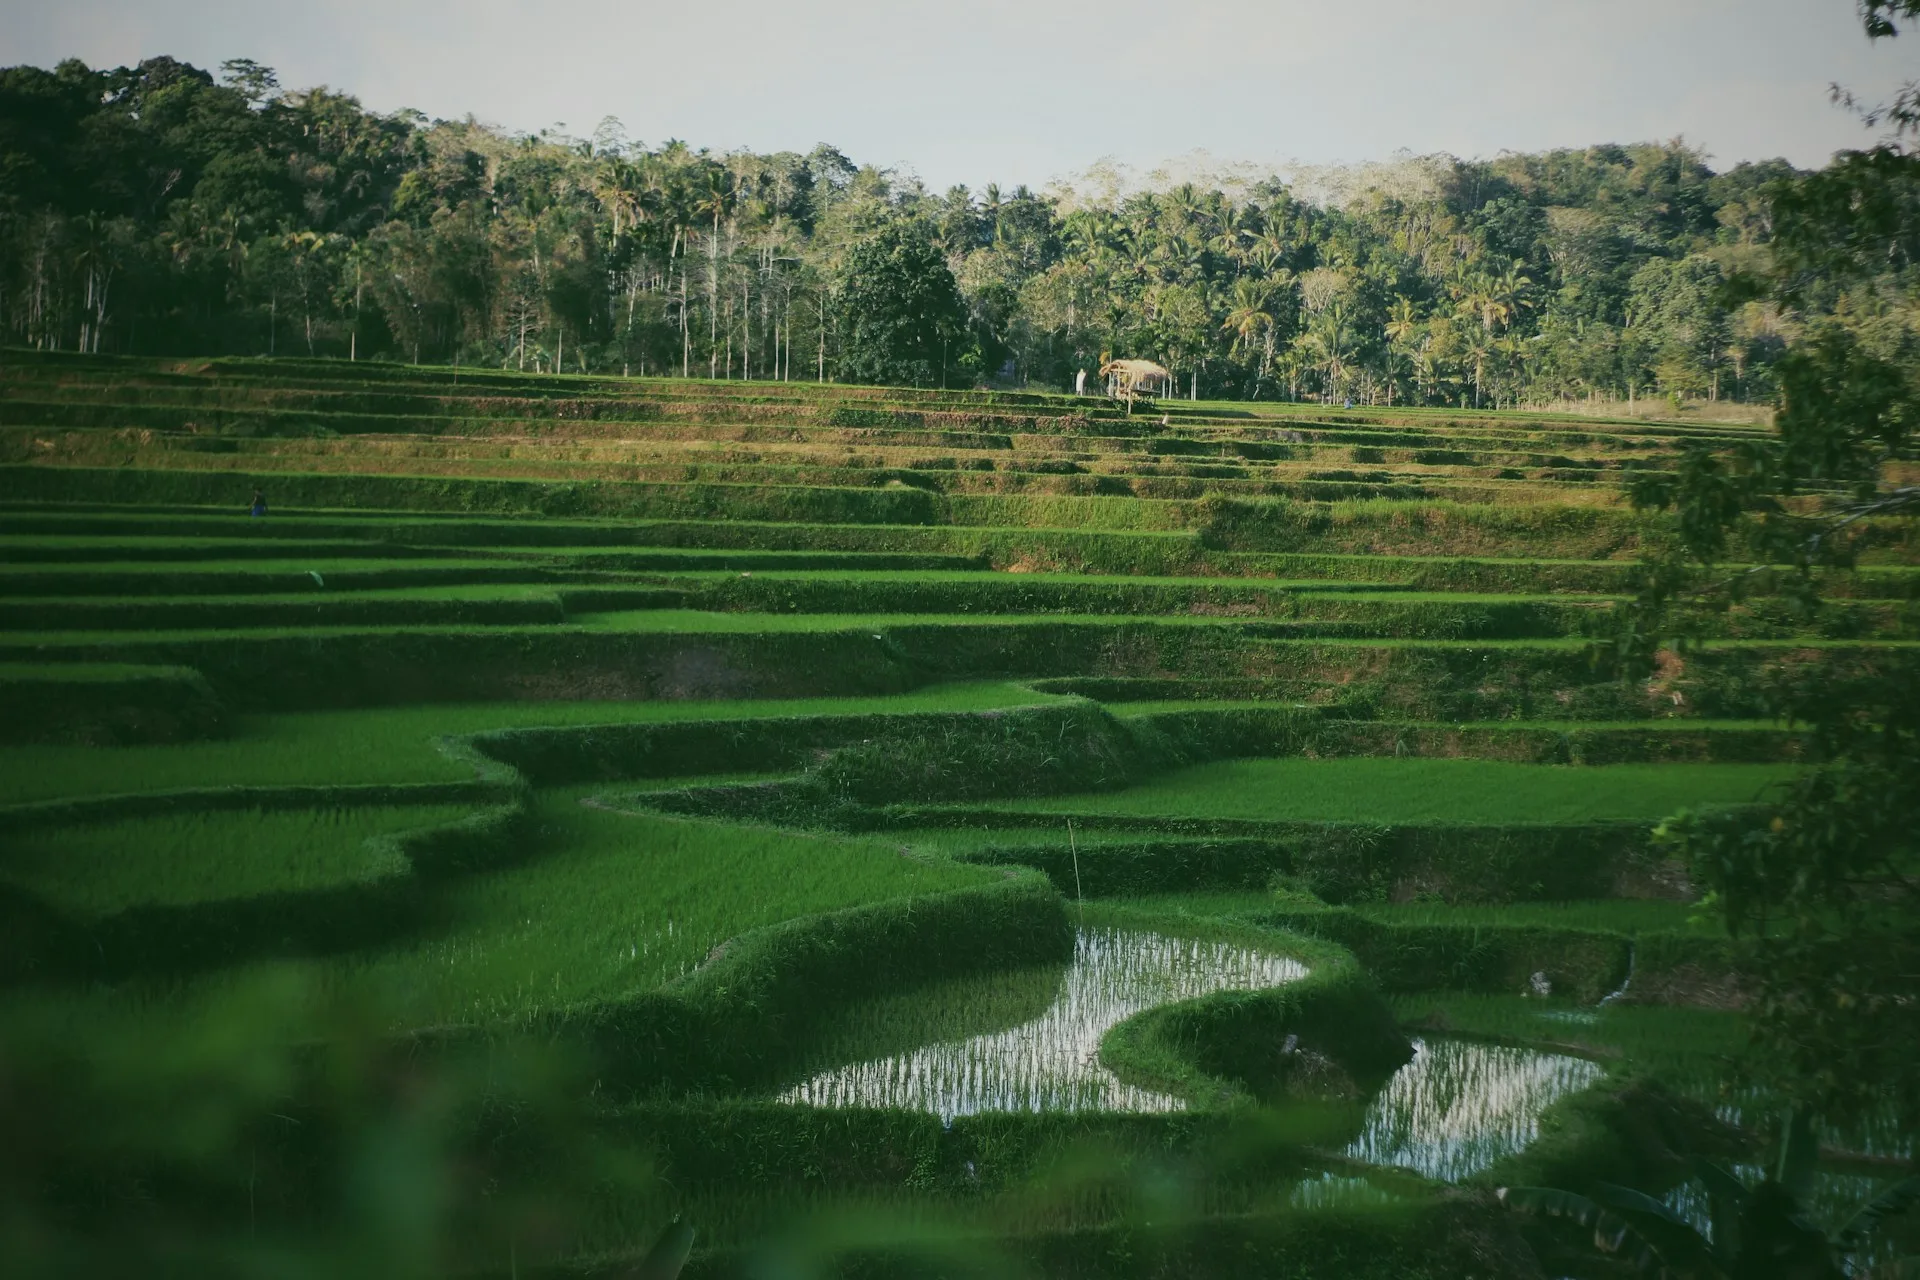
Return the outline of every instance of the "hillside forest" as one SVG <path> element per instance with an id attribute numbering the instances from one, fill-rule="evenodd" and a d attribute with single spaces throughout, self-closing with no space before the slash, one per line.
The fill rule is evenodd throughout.
<path id="1" fill-rule="evenodd" d="M 1172 369 L 1183 397 L 1495 407 L 1641 398 L 1772 401 L 1778 357 L 1811 327 L 1838 326 L 1882 360 L 1910 362 L 1920 319 L 1906 285 L 1912 246 L 1886 245 L 1866 273 L 1802 272 L 1782 251 L 1776 212 L 1832 178 L 1777 161 L 1715 169 L 1683 141 L 1464 160 L 1408 156 L 1310 198 L 1274 178 L 1225 191 L 1188 184 L 1108 194 L 927 188 L 909 175 L 858 164 L 831 146 L 775 155 L 634 144 L 611 119 L 585 139 L 373 110 L 330 88 L 283 91 L 271 69 L 237 60 L 216 74 L 160 56 L 125 69 L 9 67 L 0 81 L 0 342 L 43 349 L 144 354 L 310 355 L 551 371 L 1062 388 L 1109 356 L 1154 358 Z"/>

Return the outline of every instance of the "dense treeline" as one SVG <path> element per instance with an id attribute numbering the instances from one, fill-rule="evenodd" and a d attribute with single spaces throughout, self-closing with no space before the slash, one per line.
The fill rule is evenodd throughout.
<path id="1" fill-rule="evenodd" d="M 1384 167 L 1340 201 L 1302 201 L 1277 179 L 1227 194 L 1190 185 L 1102 200 L 955 187 L 942 196 L 822 145 L 806 156 L 634 146 L 610 120 L 589 140 L 504 134 L 479 124 L 375 113 L 328 89 L 287 92 L 257 63 L 229 62 L 219 77 L 165 57 L 98 71 L 77 62 L 0 70 L 0 317 L 6 342 L 53 349 L 168 354 L 306 354 L 600 372 L 1064 386 L 1107 354 L 1157 358 L 1190 396 L 1487 404 L 1643 396 L 1771 399 L 1776 361 L 1801 328 L 1838 319 L 1887 359 L 1905 356 L 1916 326 L 1897 257 L 1872 279 L 1785 296 L 1774 286 L 1774 204 L 1818 179 L 1777 161 L 1715 173 L 1686 145 L 1607 146 L 1471 162 L 1432 157 Z"/>

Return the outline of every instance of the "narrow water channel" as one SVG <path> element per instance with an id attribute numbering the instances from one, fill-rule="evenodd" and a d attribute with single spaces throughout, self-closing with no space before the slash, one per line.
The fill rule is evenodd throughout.
<path id="1" fill-rule="evenodd" d="M 821 1106 L 891 1107 L 932 1112 L 946 1118 L 988 1111 L 1096 1110 L 1162 1112 L 1184 1109 L 1182 1099 L 1125 1084 L 1098 1062 L 1099 1041 L 1112 1026 L 1143 1010 L 1220 991 L 1264 989 L 1302 978 L 1307 971 L 1298 962 L 1235 944 L 1113 929 L 1086 929 L 1078 934 L 1075 953 L 1057 997 L 1041 1016 L 1009 1029 L 961 1040 L 926 1045 L 908 1052 L 824 1071 L 781 1095 L 784 1101 Z"/>

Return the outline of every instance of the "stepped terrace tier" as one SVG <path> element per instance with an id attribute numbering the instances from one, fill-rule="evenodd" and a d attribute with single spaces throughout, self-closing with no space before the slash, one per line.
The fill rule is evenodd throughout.
<path id="1" fill-rule="evenodd" d="M 589 1186 L 488 1266 L 622 1274 L 677 1216 L 698 1228 L 698 1274 L 747 1276 L 798 1218 L 826 1273 L 925 1275 L 940 1247 L 989 1274 L 1248 1275 L 1520 1277 L 1518 1238 L 1478 1193 L 1599 1161 L 1696 1214 L 1703 1193 L 1654 1141 L 1742 1151 L 1774 1100 L 1726 1092 L 1747 1043 L 1741 950 L 1703 918 L 1689 874 L 1652 835 L 1675 810 L 1735 816 L 1800 773 L 1814 746 L 1770 713 L 1775 682 L 1808 674 L 1920 677 L 1920 549 L 1910 524 L 1883 522 L 1857 569 L 1825 575 L 1816 612 L 1784 571 L 1738 565 L 1748 589 L 1633 681 L 1595 661 L 1660 527 L 1627 499 L 1633 479 L 1754 440 L 1761 427 L 1523 413 L 1168 403 L 1149 413 L 1095 398 L 798 384 L 577 377 L 301 360 L 154 360 L 0 353 L 0 1011 L 15 1039 L 72 1066 L 105 1114 L 164 1115 L 197 1079 L 196 1035 L 244 1046 L 262 1112 L 244 1174 L 193 1195 L 289 1232 L 323 1199 L 314 1151 L 349 1146 L 379 1090 L 454 1098 L 436 1117 L 474 1157 L 516 1223 L 587 1167 Z M 1868 1117 L 1827 1134 L 1819 1185 L 1836 1205 L 1872 1172 L 1913 1157 L 1912 1139 Z M 334 1109 L 274 1100 L 333 1068 L 358 1081 Z M 97 1065 L 124 1044 L 156 1045 L 135 1085 Z M 127 1177 L 146 1196 L 187 1195 L 133 1153 Z"/>

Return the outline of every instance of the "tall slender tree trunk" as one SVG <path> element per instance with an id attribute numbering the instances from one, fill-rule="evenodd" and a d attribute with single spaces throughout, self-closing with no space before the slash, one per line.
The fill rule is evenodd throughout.
<path id="1" fill-rule="evenodd" d="M 710 380 L 717 374 L 718 338 L 718 257 L 720 216 L 716 207 L 713 222 L 713 231 L 709 249 L 710 268 L 708 285 L 710 321 Z"/>

